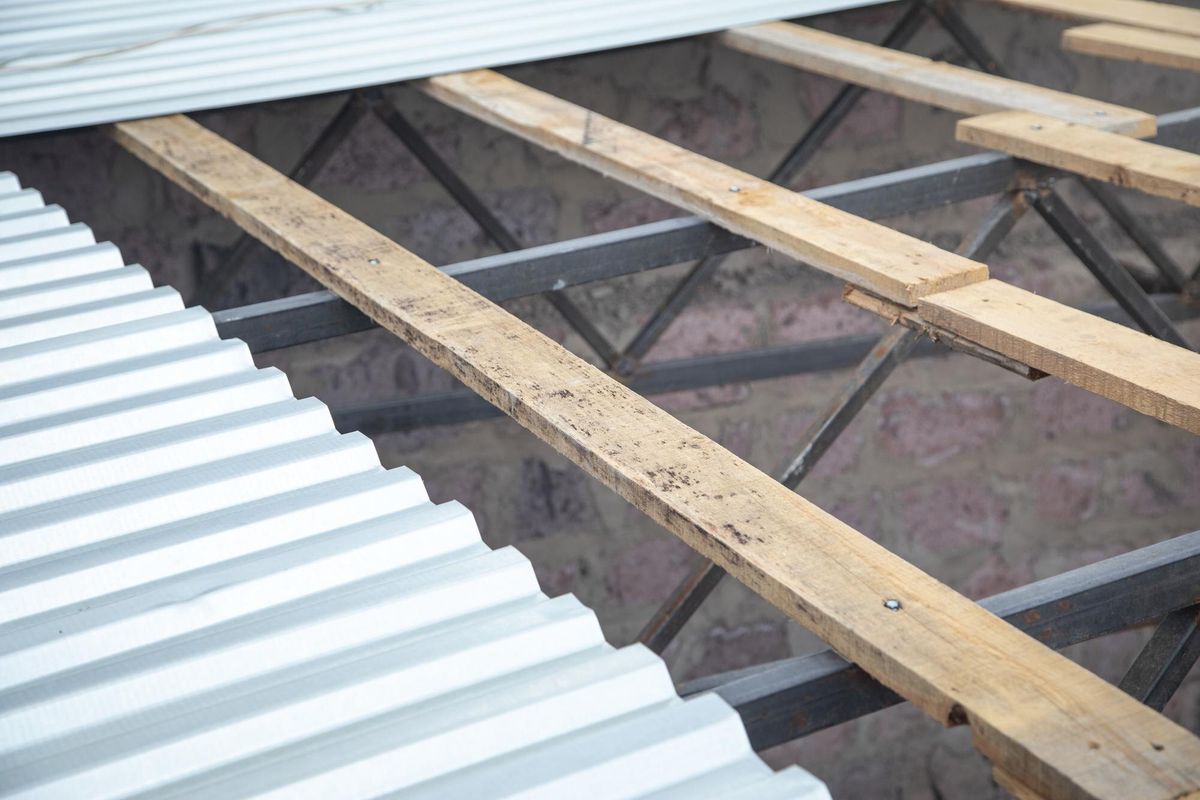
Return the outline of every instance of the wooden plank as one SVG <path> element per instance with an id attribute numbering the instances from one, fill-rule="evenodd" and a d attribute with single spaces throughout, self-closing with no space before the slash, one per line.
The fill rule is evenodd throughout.
<path id="1" fill-rule="evenodd" d="M 1138 27 L 1172 32 L 1192 36 L 1200 36 L 1200 9 L 1189 8 L 1169 3 L 1153 2 L 1146 0 L 991 0 L 999 4 L 1068 19 L 1118 23 Z"/>
<path id="2" fill-rule="evenodd" d="M 672 203 L 707 186 L 712 194 L 724 196 L 729 168 L 674 146 L 493 73 L 485 72 L 430 79 L 426 91 L 461 109 L 584 164 L 590 165 L 635 187 L 650 190 Z M 807 226 L 825 219 L 824 215 L 810 215 L 808 206 L 791 207 L 786 201 L 788 191 L 761 183 L 765 198 L 744 211 L 756 221 L 753 230 L 744 225 L 739 232 L 784 250 L 778 243 L 785 237 L 775 230 L 782 227 L 791 237 L 821 236 L 825 233 Z M 864 274 L 875 284 L 883 283 L 880 273 L 895 266 L 897 261 L 880 259 L 869 263 L 870 271 L 831 270 L 874 294 L 910 307 L 910 303 L 871 289 Z M 1100 395 L 1125 403 L 1141 395 L 1116 390 L 1108 375 L 1109 363 L 1102 358 L 1094 366 L 1084 362 L 1078 369 L 1093 369 L 1095 376 L 1088 384 Z M 886 228 L 857 220 L 870 228 L 854 228 L 846 221 L 844 230 L 853 232 L 853 249 L 842 250 L 865 260 L 873 244 L 884 244 Z M 728 206 L 696 203 L 688 207 L 718 224 L 733 228 Z M 1139 146 L 1156 147 L 1128 137 L 1076 126 L 1081 131 Z M 1200 356 L 1180 348 L 1178 358 L 1193 373 L 1200 373 Z M 906 276 L 921 272 L 921 264 L 903 260 L 899 263 Z M 1162 344 L 1138 332 L 1147 349 L 1147 359 Z M 1151 403 L 1131 407 L 1157 417 L 1158 405 Z M 1200 408 L 1200 397 L 1190 398 L 1192 412 Z M 736 178 L 739 186 L 749 186 L 749 177 Z M 939 260 L 947 254 L 930 246 Z M 1030 365 L 1056 375 L 1037 364 Z"/>
<path id="3" fill-rule="evenodd" d="M 1045 800 L 1041 796 L 1032 791 L 1026 786 L 1000 768 L 993 768 L 993 775 L 997 783 L 1011 794 L 1015 800 Z"/>
<path id="4" fill-rule="evenodd" d="M 1062 42 L 1064 48 L 1073 52 L 1145 63 L 1200 72 L 1200 37 L 1196 37 L 1109 23 L 1098 23 L 1069 29 L 1064 32 Z"/>
<path id="5" fill-rule="evenodd" d="M 1156 118 L 1144 112 L 1008 79 L 793 24 L 776 22 L 726 31 L 718 35 L 719 41 L 733 49 L 861 86 L 968 115 L 977 115 L 1004 110 L 1026 110 L 1069 121 L 1139 137 L 1152 136 L 1156 131 Z"/>
<path id="6" fill-rule="evenodd" d="M 1193 433 L 1200 433 L 1200 361 L 1195 353 L 996 280 L 990 281 L 924 298 L 917 309 L 922 319 L 964 336 L 977 343 L 1072 383 Z"/>
<path id="7" fill-rule="evenodd" d="M 987 266 L 941 250 L 922 241 L 815 201 L 485 69 L 433 78 L 416 84 L 439 100 L 666 201 L 688 209 L 732 230 L 901 304 L 913 307 L 920 296 L 986 279 Z"/>
<path id="8" fill-rule="evenodd" d="M 1035 641 L 808 502 L 400 246 L 183 116 L 114 125 L 113 135 L 126 148 L 299 266 L 451 373 L 611 488 L 933 717 L 949 724 L 969 723 L 978 747 L 1005 771 L 1048 797 L 1174 800 L 1200 790 L 1200 740 L 1072 662 Z M 895 612 L 883 606 L 892 597 L 902 602 Z"/>
<path id="9" fill-rule="evenodd" d="M 1196 206 L 1200 206 L 1200 155 L 1026 112 L 1001 112 L 960 120 L 955 130 L 958 140 L 1001 151 L 1032 161 Z"/>

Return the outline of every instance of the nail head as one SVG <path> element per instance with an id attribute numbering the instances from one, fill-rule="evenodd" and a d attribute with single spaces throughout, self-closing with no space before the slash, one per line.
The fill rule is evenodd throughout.
<path id="1" fill-rule="evenodd" d="M 376 265 L 380 264 L 380 260 L 376 258 L 372 258 L 368 259 L 368 264 Z"/>
<path id="2" fill-rule="evenodd" d="M 729 191 L 733 193 L 737 193 L 741 191 L 740 187 L 736 185 L 733 185 L 729 187 Z"/>
<path id="3" fill-rule="evenodd" d="M 892 611 L 897 611 L 901 610 L 902 606 L 901 602 L 896 599 L 886 599 L 883 603 L 884 607 Z"/>

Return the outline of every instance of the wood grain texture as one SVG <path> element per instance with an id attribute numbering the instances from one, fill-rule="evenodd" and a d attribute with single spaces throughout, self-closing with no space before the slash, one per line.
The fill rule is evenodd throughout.
<path id="1" fill-rule="evenodd" d="M 1200 9 L 1189 8 L 1169 3 L 1153 2 L 1146 0 L 991 0 L 1000 4 L 1025 10 L 1043 13 L 1062 18 L 1104 22 L 1111 22 L 1193 36 L 1200 36 Z"/>
<path id="2" fill-rule="evenodd" d="M 1088 390 L 1193 433 L 1200 433 L 1200 355 L 996 280 L 924 298 L 917 309 L 921 318 Z"/>
<path id="3" fill-rule="evenodd" d="M 433 78 L 417 84 L 429 94 L 451 106 L 698 215 L 887 298 L 911 307 L 920 296 L 986 279 L 987 266 L 947 252 L 902 233 L 830 207 L 490 71 L 482 70 Z"/>
<path id="4" fill-rule="evenodd" d="M 903 98 L 974 116 L 1007 109 L 1032 111 L 1064 120 L 1139 137 L 1152 136 L 1156 131 L 1156 118 L 1148 113 L 1008 79 L 793 24 L 777 22 L 726 31 L 718 35 L 719 41 L 733 49 Z"/>
<path id="5" fill-rule="evenodd" d="M 1200 36 L 1190 36 L 1110 23 L 1098 23 L 1069 29 L 1064 32 L 1062 42 L 1064 49 L 1079 53 L 1139 62 L 1193 71 L 1200 71 Z"/>
<path id="6" fill-rule="evenodd" d="M 968 722 L 978 747 L 1003 769 L 1049 797 L 1168 800 L 1200 787 L 1200 740 L 1082 668 L 1030 638 L 808 502 L 400 246 L 183 116 L 116 124 L 112 134 L 127 149 L 225 215 L 443 367 L 573 461 L 933 717 L 948 723 Z M 885 598 L 898 598 L 904 606 L 896 612 L 883 606 Z"/>
<path id="7" fill-rule="evenodd" d="M 955 136 L 961 141 L 1004 152 L 1031 161 L 1200 207 L 1200 155 L 1025 112 L 1000 112 L 993 114 L 959 120 Z"/>
<path id="8" fill-rule="evenodd" d="M 1015 800 L 1046 800 L 1031 790 L 1021 782 L 1010 775 L 998 767 L 993 769 L 993 776 L 997 784 L 1007 790 Z"/>

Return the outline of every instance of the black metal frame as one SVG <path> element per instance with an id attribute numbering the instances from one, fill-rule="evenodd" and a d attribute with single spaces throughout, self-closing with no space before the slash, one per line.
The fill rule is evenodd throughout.
<path id="1" fill-rule="evenodd" d="M 879 338 L 862 336 L 658 363 L 642 361 L 728 254 L 757 244 L 691 216 L 525 249 L 479 197 L 378 89 L 354 91 L 290 174 L 301 183 L 309 182 L 363 115 L 374 112 L 503 252 L 441 268 L 494 301 L 541 293 L 615 374 L 643 395 L 859 365 L 845 386 L 804 436 L 798 454 L 779 470 L 780 481 L 794 489 L 905 357 L 947 352 L 900 325 Z M 1200 606 L 1196 605 L 1200 531 L 989 598 L 980 604 L 1055 648 L 1163 619 L 1121 683 L 1121 689 L 1160 710 L 1200 655 Z M 1139 326 L 1151 335 L 1191 348 L 1171 321 L 1200 315 L 1176 295 L 1151 297 L 1066 204 L 1053 185 L 1064 173 L 990 153 L 943 162 L 807 191 L 805 195 L 864 217 L 877 218 L 927 209 L 990 195 L 1001 196 L 960 250 L 967 257 L 986 259 L 1028 207 L 1034 208 L 1116 301 L 1088 308 L 1092 313 Z M 717 691 L 741 713 L 755 748 L 762 749 L 903 701 L 831 650 L 689 682 L 680 692 Z M 370 329 L 374 324 L 350 305 L 324 290 L 214 313 L 220 335 L 244 339 L 256 353 Z M 611 343 L 564 293 L 566 287 L 690 261 L 694 264 L 623 350 Z M 334 411 L 338 426 L 374 434 L 483 418 L 500 412 L 470 391 L 456 391 Z M 910 0 L 882 45 L 901 48 L 932 17 L 984 71 L 1004 76 L 1004 69 L 946 0 Z M 720 567 L 702 559 L 643 628 L 638 640 L 662 653 L 725 574 Z M 1085 180 L 1082 185 L 1155 266 L 1166 289 L 1185 291 L 1189 279 L 1107 185 Z M 868 90 L 847 84 L 767 177 L 785 186 L 813 156 Z M 1172 146 L 1194 141 L 1200 126 L 1200 107 L 1160 116 L 1157 141 Z M 218 301 L 248 249 L 250 240 L 243 234 L 203 289 L 202 299 Z"/>
<path id="2" fill-rule="evenodd" d="M 1195 615 L 1196 576 L 1200 570 L 1200 534 L 1199 530 L 981 600 L 980 605 L 1055 649 L 1152 622 L 1166 615 L 1191 614 L 1193 625 L 1184 645 L 1186 625 L 1173 624 L 1170 636 L 1162 636 L 1164 656 L 1146 659 L 1159 668 L 1145 671 L 1177 677 L 1172 686 L 1161 680 L 1138 681 L 1137 687 L 1161 686 L 1172 691 L 1196 655 Z M 740 712 L 755 749 L 764 749 L 905 701 L 855 666 L 829 650 L 694 680 L 679 687 L 684 696 L 706 691 L 716 691 Z M 1144 690 L 1134 688 L 1121 684 L 1134 697 Z"/>

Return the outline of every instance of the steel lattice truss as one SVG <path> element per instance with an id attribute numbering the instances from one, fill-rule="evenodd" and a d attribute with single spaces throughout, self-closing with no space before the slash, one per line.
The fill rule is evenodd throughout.
<path id="1" fill-rule="evenodd" d="M 858 366 L 849 381 L 804 438 L 778 480 L 794 489 L 904 358 L 941 355 L 947 349 L 902 326 L 880 337 L 860 336 L 652 363 L 641 361 L 729 254 L 758 245 L 694 215 L 525 249 L 480 198 L 379 90 L 364 90 L 353 93 L 289 174 L 302 184 L 312 180 L 361 118 L 375 113 L 503 252 L 440 268 L 492 301 L 542 294 L 592 349 L 605 368 L 645 395 Z M 880 218 L 1000 195 L 961 250 L 966 256 L 985 260 L 1026 210 L 1035 209 L 1113 296 L 1113 302 L 1087 307 L 1089 313 L 1133 325 L 1177 344 L 1185 341 L 1172 322 L 1200 316 L 1200 309 L 1180 299 L 1191 280 L 1107 184 L 1003 155 L 985 153 L 809 190 L 804 195 L 866 218 Z M 1199 532 L 991 597 L 981 603 L 1056 649 L 1162 618 L 1162 624 L 1121 686 L 1160 710 L 1200 654 L 1194 574 L 1200 559 Z M 684 694 L 716 690 L 741 711 L 756 748 L 764 749 L 894 704 L 902 699 L 830 651 L 692 681 L 680 688 Z M 214 317 L 223 336 L 242 338 L 257 353 L 370 329 L 376 325 L 352 305 L 326 290 L 217 311 Z M 692 268 L 623 349 L 610 342 L 564 294 L 568 287 L 691 261 Z M 470 390 L 464 390 L 335 410 L 339 428 L 379 434 L 498 416 L 502 412 Z M 1054 186 L 1064 180 L 1079 180 L 1158 270 L 1160 294 L 1148 294 L 1079 220 Z M 928 19 L 938 23 L 982 70 L 1004 76 L 1003 68 L 948 3 L 911 2 L 881 44 L 901 49 Z M 638 638 L 661 654 L 725 573 L 707 560 L 683 580 Z M 847 84 L 767 176 L 784 186 L 803 169 L 867 90 Z M 252 239 L 245 233 L 202 287 L 202 300 L 217 304 L 247 263 Z M 1156 143 L 1187 149 L 1200 137 L 1200 107 L 1160 116 Z M 994 353 L 971 353 L 1034 379 L 1039 375 Z"/>

